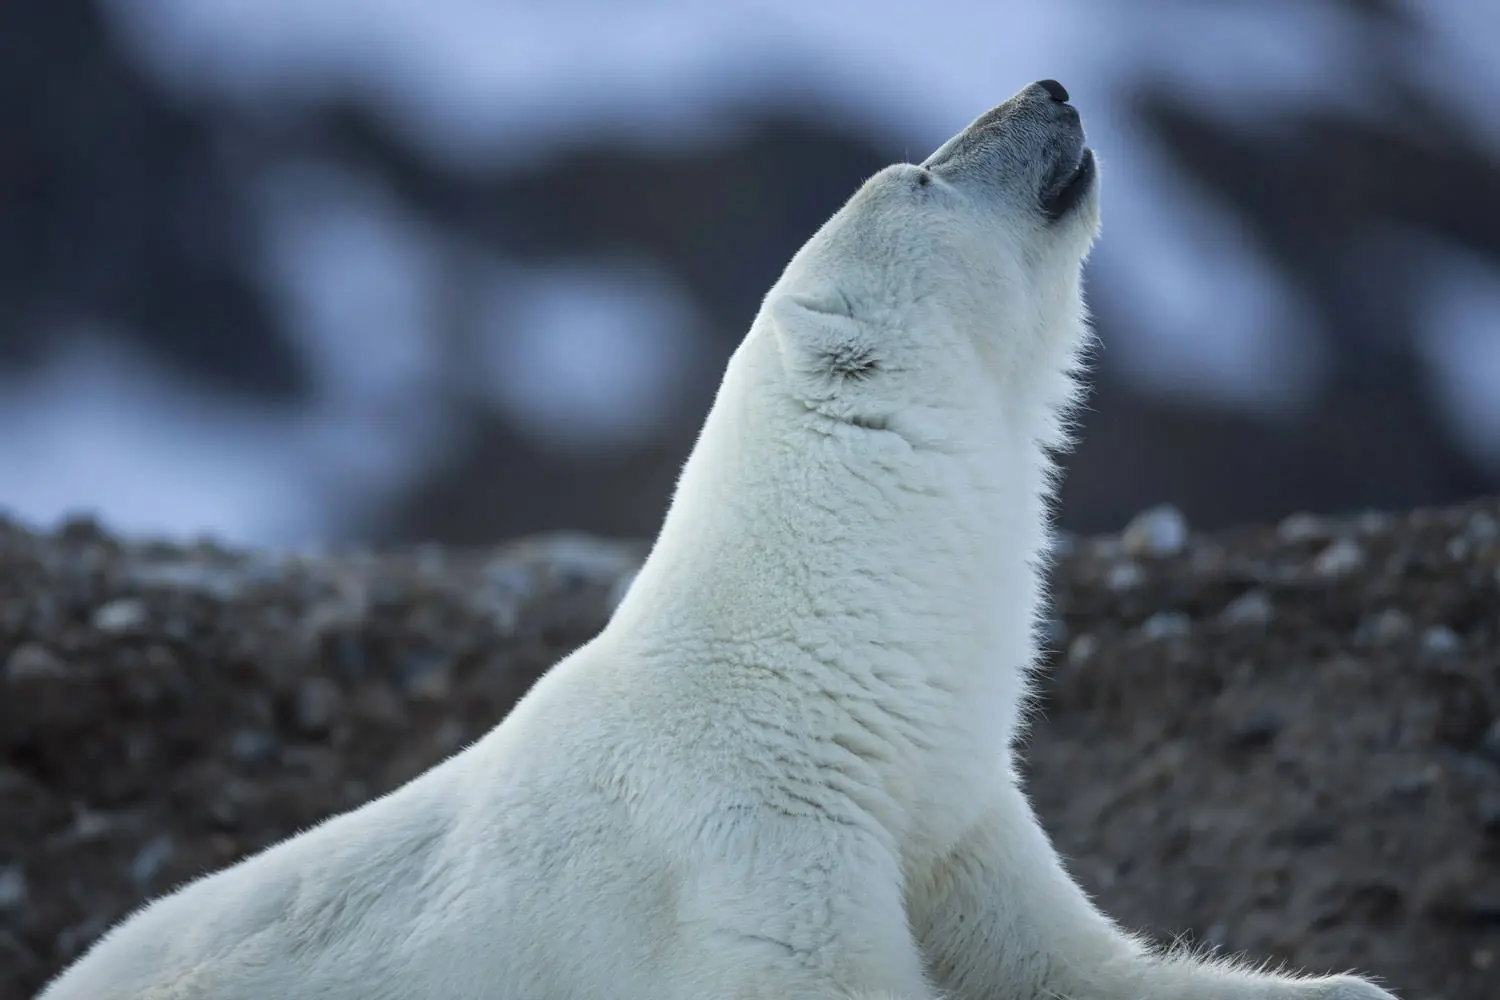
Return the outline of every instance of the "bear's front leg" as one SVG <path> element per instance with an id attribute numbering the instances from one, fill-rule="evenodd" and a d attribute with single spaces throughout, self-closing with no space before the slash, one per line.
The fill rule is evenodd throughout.
<path id="1" fill-rule="evenodd" d="M 1356 976 L 1297 977 L 1257 971 L 1242 963 L 1159 951 L 1122 930 L 1100 911 L 1068 874 L 1015 781 L 999 781 L 986 817 L 954 851 L 920 874 L 907 893 L 913 927 L 936 987 L 953 1000 L 1236 1000 L 1395 1000 L 1392 994 Z"/>
<path id="2" fill-rule="evenodd" d="M 688 986 L 680 995 L 685 1000 L 714 997 L 755 1000 L 934 1000 L 921 956 L 906 919 L 899 861 L 877 827 L 823 817 L 790 817 L 767 809 L 732 812 L 685 860 L 677 908 L 677 934 L 686 967 L 674 980 Z"/>

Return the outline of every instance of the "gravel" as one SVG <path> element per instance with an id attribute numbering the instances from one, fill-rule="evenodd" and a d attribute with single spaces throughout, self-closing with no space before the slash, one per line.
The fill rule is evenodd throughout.
<path id="1" fill-rule="evenodd" d="M 1120 536 L 1065 539 L 1058 545 L 1041 710 L 1026 750 L 1030 789 L 1043 819 L 1080 880 L 1122 922 L 1149 932 L 1322 971 L 1357 967 L 1380 975 L 1407 1000 L 1489 1000 L 1500 995 L 1500 504 L 1487 500 L 1459 508 L 1333 518 L 1297 515 L 1276 526 L 1197 536 L 1173 507 L 1143 512 Z M 536 537 L 488 551 L 417 550 L 383 553 L 277 553 L 121 539 L 82 519 L 43 534 L 0 520 L 0 1000 L 20 1000 L 139 902 L 403 783 L 490 728 L 548 665 L 595 633 L 628 584 L 645 546 L 570 535 Z"/>

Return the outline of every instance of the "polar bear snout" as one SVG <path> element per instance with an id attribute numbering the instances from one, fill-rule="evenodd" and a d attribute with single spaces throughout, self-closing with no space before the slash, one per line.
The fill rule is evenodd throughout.
<path id="1" fill-rule="evenodd" d="M 932 166 L 945 153 L 956 154 L 966 149 L 973 150 L 990 143 L 1023 140 L 1028 135 L 1038 135 L 1054 127 L 1081 132 L 1081 118 L 1077 109 L 1071 104 L 1069 92 L 1057 80 L 1047 79 L 1027 85 L 1007 100 L 981 115 L 930 158 L 927 165 Z"/>
<path id="2" fill-rule="evenodd" d="M 921 166 L 948 180 L 961 184 L 978 181 L 990 189 L 1004 189 L 1012 203 L 1028 200 L 1050 224 L 1073 214 L 1095 188 L 1096 168 L 1092 152 L 1086 147 L 1081 115 L 1070 102 L 1069 91 L 1054 79 L 1043 79 L 1027 85 L 1009 99 L 979 117 L 930 156 Z"/>

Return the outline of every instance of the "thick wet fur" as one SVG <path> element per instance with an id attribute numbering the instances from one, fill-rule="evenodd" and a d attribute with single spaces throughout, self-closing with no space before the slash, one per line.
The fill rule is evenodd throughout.
<path id="1" fill-rule="evenodd" d="M 1050 81 L 1030 86 L 965 129 L 923 164 L 897 164 L 869 179 L 788 264 L 731 361 L 651 555 L 602 634 L 553 668 L 488 736 L 399 790 L 156 901 L 114 929 L 44 994 L 56 1000 L 903 1000 L 1391 1000 L 1359 977 L 1300 978 L 1148 948 L 1102 915 L 1068 875 L 1019 787 L 1011 751 L 1026 707 L 1054 476 L 1048 453 L 1062 446 L 1086 329 L 1080 270 L 1098 229 L 1099 172 L 1065 91 Z"/>

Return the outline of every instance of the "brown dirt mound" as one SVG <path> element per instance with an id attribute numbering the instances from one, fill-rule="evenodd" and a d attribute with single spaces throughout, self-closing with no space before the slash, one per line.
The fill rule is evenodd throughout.
<path id="1" fill-rule="evenodd" d="M 1491 1000 L 1500 995 L 1500 504 L 1484 502 L 1457 509 L 1331 521 L 1299 516 L 1278 527 L 1187 538 L 1169 510 L 1146 513 L 1123 534 L 1065 545 L 1055 576 L 1054 655 L 1028 751 L 1032 795 L 1082 882 L 1125 924 L 1324 971 L 1354 966 L 1378 974 L 1410 1000 Z M 117 540 L 83 520 L 43 535 L 0 521 L 0 1000 L 22 999 L 140 901 L 398 785 L 490 728 L 543 669 L 595 632 L 642 548 L 557 535 L 487 552 L 292 557 Z"/>

